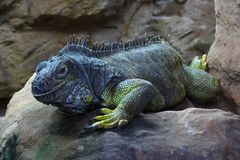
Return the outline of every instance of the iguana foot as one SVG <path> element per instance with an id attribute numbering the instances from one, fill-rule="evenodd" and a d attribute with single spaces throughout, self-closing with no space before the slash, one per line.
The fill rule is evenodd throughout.
<path id="1" fill-rule="evenodd" d="M 118 107 L 113 110 L 106 108 L 102 108 L 100 111 L 105 115 L 96 116 L 93 120 L 98 122 L 93 123 L 89 128 L 94 128 L 98 129 L 103 128 L 107 129 L 116 127 L 120 127 L 126 125 L 128 122 L 129 117 L 127 113 L 123 110 L 119 109 L 121 107 Z"/>
<path id="2" fill-rule="evenodd" d="M 207 58 L 206 54 L 203 54 L 201 58 L 198 57 L 200 56 L 195 56 L 190 65 L 192 67 L 199 69 L 206 70 L 207 68 Z"/>

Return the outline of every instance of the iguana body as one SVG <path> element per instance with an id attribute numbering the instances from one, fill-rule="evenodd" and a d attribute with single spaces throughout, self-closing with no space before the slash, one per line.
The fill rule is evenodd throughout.
<path id="1" fill-rule="evenodd" d="M 58 106 L 62 111 L 72 113 L 82 113 L 97 106 L 106 107 L 101 109 L 103 115 L 94 118 L 95 122 L 90 126 L 96 128 L 111 128 L 127 124 L 133 117 L 143 111 L 154 112 L 163 110 L 173 106 L 183 100 L 186 95 L 200 102 L 204 102 L 217 95 L 220 90 L 219 82 L 203 70 L 197 68 L 204 67 L 205 64 L 194 68 L 185 65 L 179 53 L 168 43 L 158 37 L 150 37 L 138 39 L 125 43 L 106 45 L 95 45 L 90 49 L 87 44 L 87 40 L 76 42 L 72 36 L 67 46 L 60 51 L 58 55 L 45 62 L 39 64 L 37 68 L 37 75 L 32 86 L 32 91 L 35 98 L 44 103 Z"/>

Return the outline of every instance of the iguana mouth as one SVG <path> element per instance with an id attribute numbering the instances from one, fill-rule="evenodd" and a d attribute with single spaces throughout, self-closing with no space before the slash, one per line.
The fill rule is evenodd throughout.
<path id="1" fill-rule="evenodd" d="M 44 93 L 39 94 L 35 94 L 33 93 L 34 98 L 35 97 L 39 97 L 47 95 L 53 92 L 62 87 L 65 83 L 66 82 L 63 82 L 58 85 L 53 89 Z"/>

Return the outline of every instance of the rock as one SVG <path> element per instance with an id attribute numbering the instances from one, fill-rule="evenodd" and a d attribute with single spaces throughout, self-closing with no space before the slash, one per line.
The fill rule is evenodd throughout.
<path id="1" fill-rule="evenodd" d="M 110 42 L 123 39 L 128 39 L 133 38 L 135 34 L 142 35 L 146 32 L 156 34 L 164 35 L 171 34 L 171 38 L 173 45 L 183 50 L 185 61 L 189 62 L 192 57 L 207 52 L 213 40 L 215 23 L 213 7 L 214 3 L 212 0 L 202 1 L 195 0 L 187 1 L 183 4 L 179 4 L 173 1 L 163 1 L 141 0 L 134 1 L 118 0 L 81 0 L 76 1 L 50 0 L 37 1 L 33 0 L 2 0 L 0 3 L 0 63 L 0 99 L 11 97 L 13 93 L 21 88 L 34 71 L 36 64 L 54 54 L 64 46 L 69 33 L 89 34 L 91 41 L 106 41 Z"/>
<path id="2" fill-rule="evenodd" d="M 84 130 L 84 127 L 91 118 L 97 114 L 97 110 L 81 116 L 67 116 L 58 111 L 55 107 L 45 105 L 38 102 L 32 97 L 30 89 L 32 77 L 21 91 L 16 93 L 11 100 L 5 117 L 0 119 L 0 159 L 19 159 L 30 160 L 34 159 L 39 160 L 79 159 L 90 160 L 101 159 L 108 160 L 117 159 L 115 160 L 138 159 L 176 159 L 181 160 L 220 159 L 240 159 L 240 116 L 217 109 L 205 109 L 189 108 L 182 111 L 167 111 L 149 114 L 142 114 L 136 118 L 126 127 L 109 130 L 102 130 L 93 132 Z"/>
<path id="3" fill-rule="evenodd" d="M 223 0 L 220 0 L 215 3 L 216 9 L 215 8 L 216 15 L 216 19 L 217 23 L 216 28 L 215 40 L 209 52 L 208 56 L 208 60 L 209 66 L 211 73 L 220 79 L 224 95 L 240 106 L 240 47 L 240 30 L 239 32 L 240 24 L 240 1 L 231 1 L 233 0 L 227 2 Z M 237 109 L 240 111 L 240 108 Z"/>

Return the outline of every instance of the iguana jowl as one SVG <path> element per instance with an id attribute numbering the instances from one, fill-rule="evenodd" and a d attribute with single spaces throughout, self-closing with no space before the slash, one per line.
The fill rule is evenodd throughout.
<path id="1" fill-rule="evenodd" d="M 187 96 L 200 102 L 204 102 L 212 98 L 218 94 L 220 90 L 220 82 L 203 70 L 206 64 L 205 59 L 196 59 L 198 65 L 194 64 L 193 67 L 185 65 L 178 51 L 167 42 L 156 36 L 145 37 L 122 43 L 102 44 L 95 44 L 90 47 L 87 39 L 81 38 L 75 39 L 75 36 L 71 36 L 66 46 L 55 56 L 46 61 L 39 63 L 36 70 L 36 76 L 32 84 L 32 92 L 35 98 L 41 102 L 47 104 L 51 104 L 57 107 L 64 112 L 73 113 L 83 113 L 98 106 L 105 107 L 100 110 L 105 115 L 101 115 L 94 118 L 96 122 L 91 125 L 91 127 L 98 128 L 111 128 L 126 125 L 135 116 L 143 111 L 151 112 L 155 112 L 170 108 L 182 100 Z"/>

